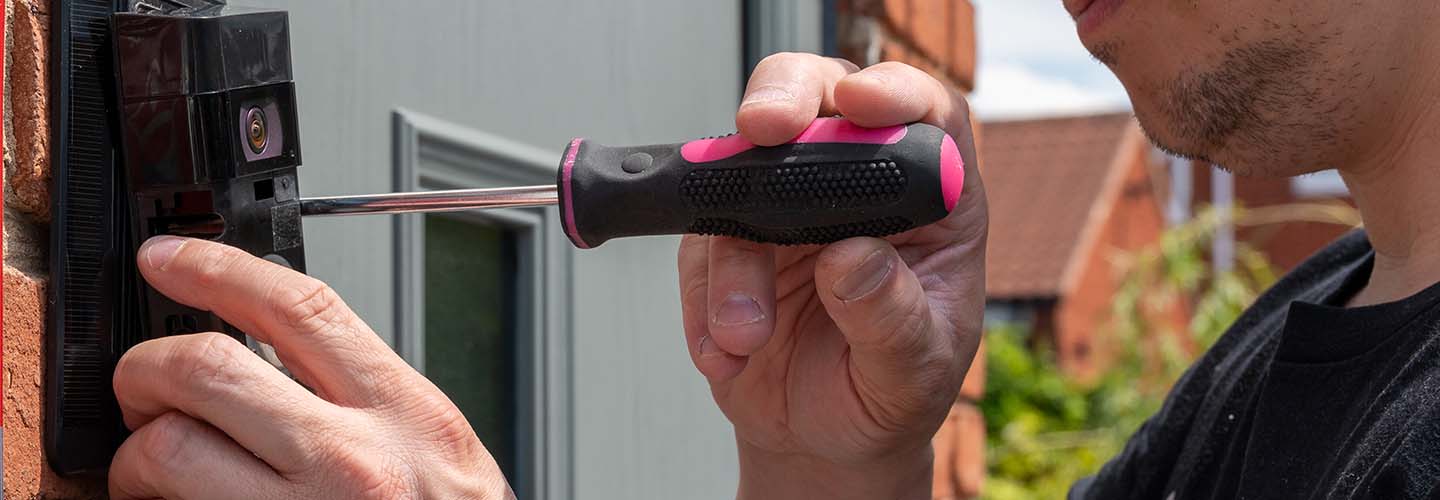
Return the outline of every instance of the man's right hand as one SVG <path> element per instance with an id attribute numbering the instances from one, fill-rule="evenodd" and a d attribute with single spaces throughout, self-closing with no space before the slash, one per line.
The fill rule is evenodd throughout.
<path id="1" fill-rule="evenodd" d="M 879 127 L 922 121 L 943 128 L 955 138 L 965 161 L 965 187 L 959 203 L 945 220 L 886 239 L 856 238 L 825 246 L 777 247 L 728 238 L 691 236 L 684 238 L 678 255 L 686 338 L 693 361 L 709 382 L 715 400 L 734 425 L 740 454 L 740 498 L 929 498 L 931 460 L 930 439 L 947 414 L 979 344 L 983 309 L 987 208 L 976 164 L 967 104 L 961 96 L 917 68 L 887 62 L 862 70 L 847 62 L 805 54 L 777 54 L 762 61 L 753 74 L 737 116 L 738 131 L 754 144 L 775 145 L 794 139 L 815 117 L 840 114 L 860 126 Z"/>

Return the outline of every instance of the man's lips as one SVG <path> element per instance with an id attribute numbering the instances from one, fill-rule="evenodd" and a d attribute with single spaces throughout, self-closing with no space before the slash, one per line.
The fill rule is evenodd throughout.
<path id="1" fill-rule="evenodd" d="M 1064 0 L 1067 9 L 1076 22 L 1078 35 L 1084 40 L 1087 33 L 1093 32 L 1123 4 L 1125 0 Z"/>
<path id="2" fill-rule="evenodd" d="M 1064 6 L 1073 19 L 1077 19 L 1087 10 L 1091 7 L 1095 0 L 1064 0 Z"/>

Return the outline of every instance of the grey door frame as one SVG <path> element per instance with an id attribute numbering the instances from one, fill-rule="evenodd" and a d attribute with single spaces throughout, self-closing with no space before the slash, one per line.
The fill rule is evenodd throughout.
<path id="1" fill-rule="evenodd" d="M 744 0 L 742 25 L 744 46 L 742 74 L 748 81 L 748 76 L 758 63 L 767 56 L 779 52 L 805 52 L 831 56 L 837 55 L 835 35 L 835 0 Z"/>
<path id="2" fill-rule="evenodd" d="M 571 350 L 570 285 L 573 250 L 562 234 L 558 209 L 547 207 L 472 212 L 453 215 L 469 221 L 499 226 L 516 235 L 517 253 L 516 377 L 518 406 L 517 423 L 517 477 L 509 479 L 521 498 L 541 500 L 572 498 L 573 466 L 572 355 Z M 394 186 L 397 191 L 470 188 L 554 183 L 560 151 L 550 152 L 403 108 L 392 113 Z M 424 374 L 424 235 L 423 214 L 395 216 L 395 350 L 413 366 Z"/>

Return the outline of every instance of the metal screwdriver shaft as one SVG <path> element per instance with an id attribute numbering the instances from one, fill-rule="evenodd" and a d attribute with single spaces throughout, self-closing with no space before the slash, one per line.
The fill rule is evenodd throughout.
<path id="1" fill-rule="evenodd" d="M 450 190 L 309 198 L 301 199 L 301 213 L 305 216 L 327 216 L 461 211 L 475 209 L 513 208 L 546 206 L 558 203 L 556 185 L 541 185 L 520 187 Z"/>
<path id="2" fill-rule="evenodd" d="M 923 123 L 866 129 L 839 118 L 819 118 L 791 142 L 775 146 L 759 147 L 736 135 L 669 144 L 617 148 L 575 138 L 565 150 L 553 185 L 421 192 L 391 193 L 299 199 L 301 215 L 312 216 L 430 212 L 564 205 L 558 226 L 578 249 L 594 248 L 614 238 L 687 234 L 723 235 L 768 244 L 826 244 L 857 236 L 883 237 L 937 222 L 957 206 L 963 187 L 965 162 L 954 139 L 943 130 Z"/>

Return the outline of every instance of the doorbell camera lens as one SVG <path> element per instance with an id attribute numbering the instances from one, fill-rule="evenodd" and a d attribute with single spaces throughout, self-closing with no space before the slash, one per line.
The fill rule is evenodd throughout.
<path id="1" fill-rule="evenodd" d="M 269 140 L 268 134 L 269 134 L 264 112 L 258 107 L 251 107 L 247 112 L 246 121 L 247 125 L 246 127 L 248 143 L 250 149 L 254 154 L 259 154 L 263 153 Z"/>

